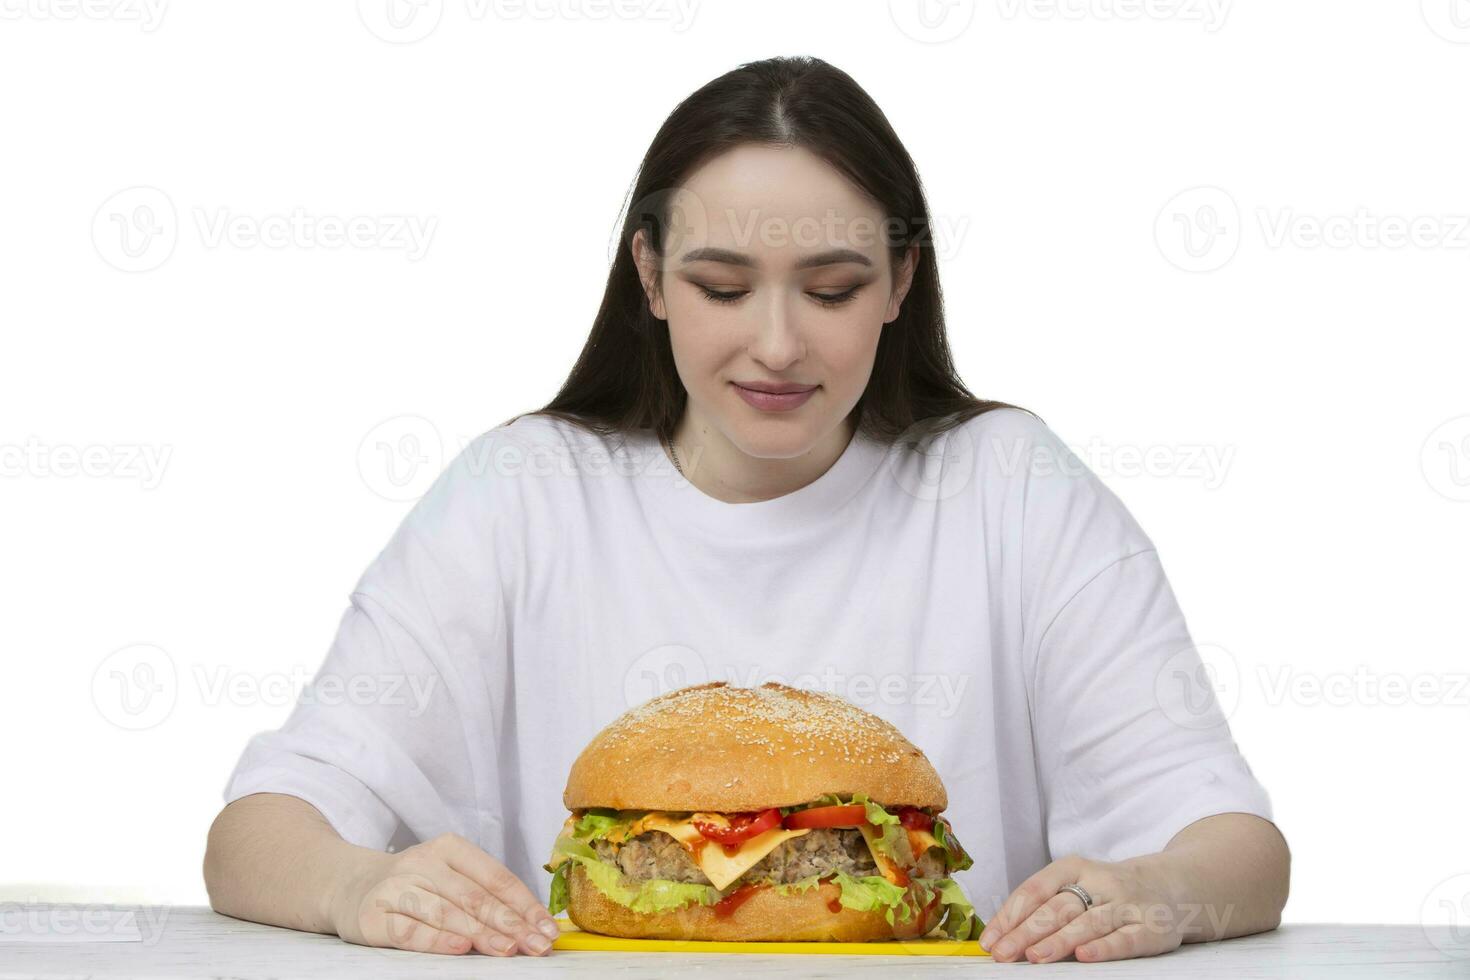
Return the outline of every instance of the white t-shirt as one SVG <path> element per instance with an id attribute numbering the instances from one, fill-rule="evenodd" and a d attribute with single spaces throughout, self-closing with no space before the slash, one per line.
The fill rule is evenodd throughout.
<path id="1" fill-rule="evenodd" d="M 889 720 L 929 756 L 947 787 L 951 824 L 975 865 L 956 877 L 986 919 L 1023 878 L 1067 853 L 1110 861 L 1160 850 L 1183 827 L 1210 814 L 1237 811 L 1271 817 L 1269 800 L 1232 740 L 1152 543 L 1120 502 L 1040 420 L 1020 410 L 999 408 L 923 442 L 878 443 L 858 433 L 832 467 L 810 485 L 772 500 L 731 505 L 706 495 L 679 476 L 651 432 L 605 439 L 562 421 L 530 415 L 488 431 L 467 445 L 417 504 L 358 582 L 323 667 L 282 728 L 251 739 L 224 792 L 226 802 L 258 791 L 291 794 L 314 804 L 348 842 L 396 850 L 449 830 L 477 842 L 547 899 L 550 878 L 541 868 L 566 815 L 561 796 L 571 763 L 595 733 L 624 710 L 666 689 L 713 679 L 751 687 L 768 680 L 832 691 Z"/>

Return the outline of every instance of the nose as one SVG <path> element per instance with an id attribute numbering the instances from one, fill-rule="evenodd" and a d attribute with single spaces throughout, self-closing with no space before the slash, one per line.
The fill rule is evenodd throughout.
<path id="1" fill-rule="evenodd" d="M 805 343 L 800 333 L 795 317 L 789 309 L 785 298 L 775 295 L 762 313 L 747 351 L 751 357 L 773 373 L 779 373 L 805 356 Z"/>

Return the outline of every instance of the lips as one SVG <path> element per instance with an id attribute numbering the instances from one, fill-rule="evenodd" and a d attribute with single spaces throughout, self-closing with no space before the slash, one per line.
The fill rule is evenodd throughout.
<path id="1" fill-rule="evenodd" d="M 749 390 L 774 394 L 784 394 L 799 393 L 816 389 L 817 385 L 805 385 L 790 383 L 742 382 L 733 382 L 738 386 Z"/>
<path id="2" fill-rule="evenodd" d="M 746 403 L 761 411 L 774 412 L 790 411 L 801 406 L 819 389 L 821 385 L 799 385 L 787 383 L 782 384 L 759 382 L 741 383 L 731 382 L 737 393 Z"/>

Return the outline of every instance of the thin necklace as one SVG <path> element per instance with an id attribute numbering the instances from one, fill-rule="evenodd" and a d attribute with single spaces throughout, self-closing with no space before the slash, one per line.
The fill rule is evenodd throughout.
<path id="1" fill-rule="evenodd" d="M 675 466 L 681 477 L 685 476 L 676 451 L 671 439 L 664 439 L 667 446 Z"/>

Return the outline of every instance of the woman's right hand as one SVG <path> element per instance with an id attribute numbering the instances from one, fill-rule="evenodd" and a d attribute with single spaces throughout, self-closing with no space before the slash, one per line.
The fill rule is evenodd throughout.
<path id="1" fill-rule="evenodd" d="M 395 854 L 373 852 L 363 864 L 352 869 L 332 900 L 331 918 L 341 939 L 358 944 L 427 952 L 462 954 L 473 948 L 486 955 L 507 956 L 521 952 L 544 956 L 559 931 L 549 912 L 524 883 L 496 859 L 458 834 L 446 833 Z"/>

